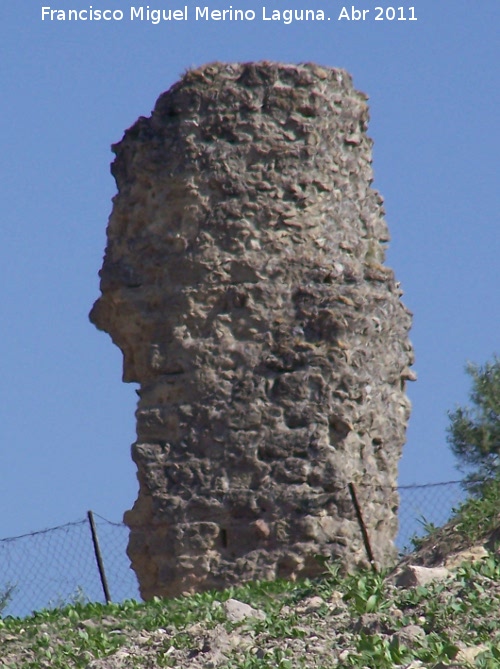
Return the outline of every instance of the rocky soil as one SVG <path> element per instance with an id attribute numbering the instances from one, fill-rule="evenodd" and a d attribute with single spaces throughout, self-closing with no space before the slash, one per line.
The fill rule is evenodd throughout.
<path id="1" fill-rule="evenodd" d="M 0 669 L 49 668 L 116 669 L 170 667 L 197 669 L 247 669 L 260 667 L 347 668 L 381 669 L 396 667 L 408 669 L 430 669 L 478 667 L 493 669 L 500 667 L 500 553 L 496 548 L 500 525 L 471 547 L 446 555 L 436 568 L 438 551 L 443 555 L 448 546 L 465 542 L 452 523 L 430 537 L 417 552 L 401 561 L 393 573 L 382 575 L 367 570 L 343 577 L 335 565 L 327 565 L 326 576 L 310 581 L 248 584 L 242 588 L 140 604 L 134 602 L 105 606 L 93 604 L 75 606 L 54 612 L 43 612 L 24 620 L 7 619 L 0 623 Z"/>

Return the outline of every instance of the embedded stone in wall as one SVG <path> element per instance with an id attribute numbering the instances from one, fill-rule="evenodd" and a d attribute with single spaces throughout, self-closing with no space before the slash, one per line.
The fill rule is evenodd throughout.
<path id="1" fill-rule="evenodd" d="M 116 156 L 112 169 L 118 188 L 109 222 L 100 296 L 91 313 L 92 323 L 109 333 L 124 355 L 123 381 L 138 383 L 137 438 L 131 452 L 138 469 L 139 495 L 133 509 L 124 515 L 131 532 L 128 551 L 144 599 L 223 587 L 251 579 L 314 576 L 322 571 L 316 555 L 339 557 L 347 567 L 365 561 L 363 542 L 346 484 L 354 481 L 378 564 L 388 564 L 395 555 L 398 497 L 394 487 L 410 409 L 404 387 L 414 358 L 408 336 L 411 319 L 391 270 L 383 264 L 388 235 L 381 197 L 372 187 L 371 141 L 367 136 L 368 108 L 365 95 L 355 90 L 346 71 L 310 65 L 264 63 L 213 64 L 191 71 L 159 98 L 150 118 L 140 118 L 113 148 Z"/>

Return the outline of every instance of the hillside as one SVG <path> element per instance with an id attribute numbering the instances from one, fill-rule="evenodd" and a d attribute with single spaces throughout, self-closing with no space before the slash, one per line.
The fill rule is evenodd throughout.
<path id="1" fill-rule="evenodd" d="M 451 522 L 417 542 L 418 550 L 403 559 L 391 574 L 376 574 L 369 571 L 343 576 L 335 564 L 327 565 L 324 578 L 299 582 L 250 583 L 240 588 L 142 604 L 130 601 L 120 605 L 76 604 L 59 610 L 39 612 L 28 618 L 0 620 L 0 669 L 149 669 L 165 667 L 201 669 L 308 668 L 429 669 L 480 667 L 487 669 L 500 668 L 500 568 L 498 500 L 500 485 L 495 483 L 480 501 L 470 499 L 456 514 Z M 420 585 L 407 585 L 410 577 L 418 578 Z M 408 565 L 421 565 L 424 569 L 411 569 Z"/>

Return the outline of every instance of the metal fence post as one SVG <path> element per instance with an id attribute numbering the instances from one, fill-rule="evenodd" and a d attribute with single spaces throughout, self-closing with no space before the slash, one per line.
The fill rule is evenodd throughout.
<path id="1" fill-rule="evenodd" d="M 349 490 L 362 535 L 365 549 L 372 569 L 375 573 L 378 571 L 375 562 L 374 557 L 370 543 L 369 537 L 359 504 L 354 486 L 352 482 L 348 484 Z"/>
<path id="2" fill-rule="evenodd" d="M 93 512 L 89 510 L 87 513 L 90 527 L 94 550 L 100 578 L 105 600 L 107 604 L 112 602 L 107 581 L 103 563 L 99 545 L 97 533 L 93 515 Z"/>

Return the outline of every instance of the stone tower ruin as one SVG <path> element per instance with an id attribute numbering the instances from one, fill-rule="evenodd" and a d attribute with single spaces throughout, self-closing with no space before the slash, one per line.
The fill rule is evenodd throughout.
<path id="1" fill-rule="evenodd" d="M 124 356 L 123 381 L 138 383 L 137 440 L 132 447 L 140 487 L 137 502 L 124 518 L 130 529 L 128 552 L 144 599 L 222 587 L 252 579 L 312 576 L 323 571 L 316 555 L 337 557 L 347 566 L 366 561 L 363 540 L 346 484 L 354 482 L 377 563 L 388 564 L 394 556 L 398 501 L 396 478 L 410 407 L 404 391 L 414 356 L 408 338 L 411 321 L 392 271 L 382 263 L 388 237 L 381 197 L 372 187 L 371 141 L 366 135 L 368 108 L 365 95 L 355 90 L 346 71 L 307 64 L 297 66 L 263 62 L 243 64 L 215 63 L 189 72 L 158 100 L 150 118 L 141 117 L 112 149 L 116 155 L 112 168 L 118 189 L 107 231 L 107 248 L 101 273 L 101 294 L 89 317 L 97 327 L 109 333 Z"/>

